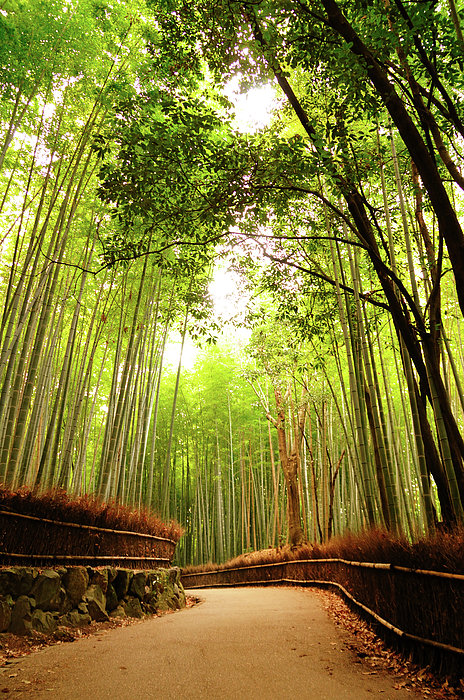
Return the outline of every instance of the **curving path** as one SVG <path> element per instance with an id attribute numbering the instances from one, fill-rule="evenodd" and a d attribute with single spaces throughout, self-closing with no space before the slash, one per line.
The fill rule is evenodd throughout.
<path id="1" fill-rule="evenodd" d="M 362 700 L 378 696 L 385 699 L 403 700 L 421 697 L 410 691 L 395 689 L 395 678 L 372 671 L 361 663 L 347 646 L 351 638 L 350 634 L 334 627 L 312 590 L 291 588 L 248 588 L 194 591 L 204 601 L 199 605 L 178 613 L 148 620 L 69 643 L 46 648 L 20 660 L 12 669 L 17 676 L 9 678 L 12 667 L 5 669 L 0 677 L 0 697 L 28 697 L 58 700 L 102 699 L 129 700 L 135 698 L 171 700 L 197 699 L 278 700 L 294 699 L 335 700 L 343 699 Z"/>

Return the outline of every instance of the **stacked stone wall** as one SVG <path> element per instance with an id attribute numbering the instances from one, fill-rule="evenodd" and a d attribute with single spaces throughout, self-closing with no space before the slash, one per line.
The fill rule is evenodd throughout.
<path id="1" fill-rule="evenodd" d="M 178 568 L 135 571 L 131 569 L 119 569 L 110 567 L 98 568 L 75 566 L 45 569 L 26 567 L 13 567 L 0 569 L 0 632 L 9 632 L 20 635 L 36 632 L 49 634 L 61 627 L 79 627 L 88 625 L 93 621 L 101 622 L 116 617 L 141 617 L 163 611 L 180 609 L 185 606 L 185 594 L 180 579 L 180 572 Z"/>

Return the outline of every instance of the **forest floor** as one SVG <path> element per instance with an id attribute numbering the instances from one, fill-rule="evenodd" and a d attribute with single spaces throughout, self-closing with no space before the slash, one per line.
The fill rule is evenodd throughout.
<path id="1" fill-rule="evenodd" d="M 435 698 L 445 700 L 464 697 L 463 689 L 452 688 L 445 680 L 439 681 L 428 671 L 403 660 L 399 654 L 388 649 L 372 630 L 333 593 L 306 589 L 284 588 L 248 588 L 194 592 L 204 603 L 193 607 L 194 598 L 188 599 L 191 610 L 148 620 L 100 623 L 87 629 L 39 639 L 0 635 L 0 692 L 5 697 L 53 698 L 57 700 L 76 700 L 87 697 L 125 700 L 136 695 L 151 698 L 279 698 L 296 697 L 320 700 L 338 698 L 361 700 L 376 694 L 389 699 Z"/>

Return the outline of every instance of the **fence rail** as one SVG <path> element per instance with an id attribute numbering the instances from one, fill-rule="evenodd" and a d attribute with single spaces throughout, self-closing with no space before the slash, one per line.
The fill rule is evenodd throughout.
<path id="1" fill-rule="evenodd" d="M 64 526 L 70 528 L 77 528 L 91 531 L 113 533 L 139 537 L 142 537 L 146 539 L 152 539 L 160 541 L 169 542 L 176 545 L 176 541 L 172 539 L 155 535 L 133 531 L 118 530 L 83 524 L 64 521 L 60 521 L 23 514 L 17 513 L 12 511 L 0 510 L 0 516 L 11 516 L 22 519 L 41 522 L 59 526 Z"/>
<path id="2" fill-rule="evenodd" d="M 247 570 L 277 567 L 284 565 L 292 565 L 334 563 L 342 563 L 348 566 L 389 571 L 395 571 L 433 577 L 464 581 L 464 574 L 457 574 L 437 571 L 412 568 L 405 567 L 389 563 L 352 561 L 339 558 L 333 558 L 329 559 L 320 559 L 292 560 L 284 562 L 278 562 L 254 565 L 233 567 L 228 567 L 224 569 L 187 573 L 183 572 L 183 577 L 187 579 L 190 577 L 202 577 L 210 575 L 215 575 L 226 572 L 233 572 Z"/>
<path id="3" fill-rule="evenodd" d="M 58 521 L 0 509 L 0 565 L 18 564 L 36 566 L 62 563 L 98 566 L 124 566 L 128 568 L 138 568 L 169 567 L 175 552 L 176 541 L 167 537 L 130 531 L 117 530 L 90 525 Z"/>
<path id="4" fill-rule="evenodd" d="M 343 559 L 312 559 L 272 563 L 220 569 L 211 571 L 182 573 L 182 583 L 186 589 L 251 585 L 272 585 L 329 586 L 340 592 L 355 607 L 382 627 L 388 636 L 421 650 L 420 660 L 437 666 L 442 670 L 464 669 L 464 628 L 462 612 L 464 608 L 464 575 L 404 567 L 386 563 L 348 561 Z"/>

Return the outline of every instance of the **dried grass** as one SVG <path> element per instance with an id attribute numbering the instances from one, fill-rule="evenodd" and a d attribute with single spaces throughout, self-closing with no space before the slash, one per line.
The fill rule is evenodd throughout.
<path id="1" fill-rule="evenodd" d="M 0 484 L 0 509 L 52 520 L 88 525 L 104 528 L 134 532 L 169 538 L 177 542 L 182 534 L 182 528 L 175 520 L 166 524 L 155 514 L 145 508 L 140 510 L 119 504 L 113 501 L 105 502 L 93 496 L 86 495 L 78 497 L 72 497 L 64 489 L 55 489 L 45 492 L 40 492 L 23 487 L 13 490 Z"/>
<path id="2" fill-rule="evenodd" d="M 381 529 L 374 529 L 355 534 L 349 533 L 332 539 L 325 545 L 306 543 L 297 548 L 292 548 L 288 545 L 243 554 L 220 565 L 212 563 L 197 566 L 185 567 L 184 573 L 231 569 L 232 568 L 282 562 L 295 560 L 340 558 L 353 561 L 389 563 L 410 568 L 427 569 L 452 573 L 464 574 L 464 529 L 462 526 L 450 531 L 442 532 L 437 531 L 428 537 L 423 537 L 411 542 L 405 538 Z"/>

